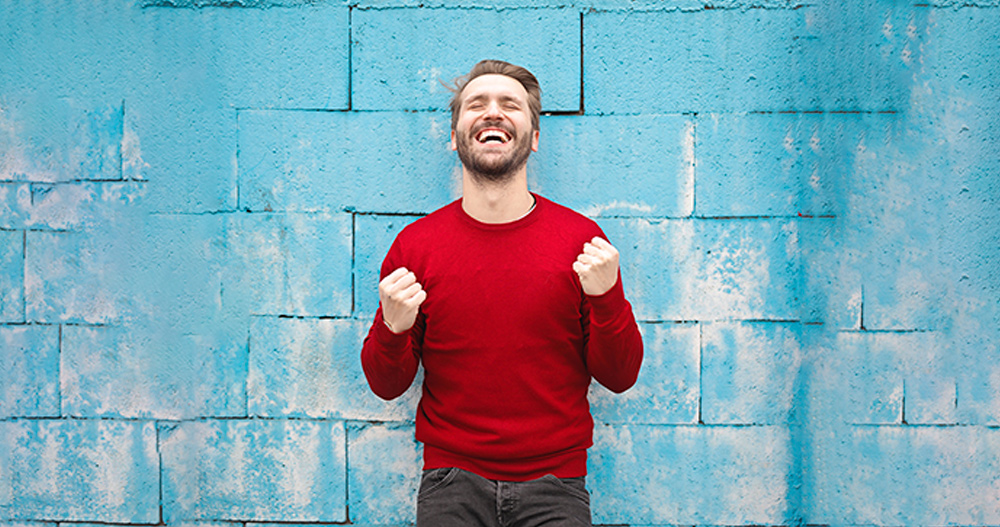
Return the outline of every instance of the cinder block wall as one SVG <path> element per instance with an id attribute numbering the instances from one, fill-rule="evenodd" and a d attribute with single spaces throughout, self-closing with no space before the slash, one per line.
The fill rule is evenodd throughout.
<path id="1" fill-rule="evenodd" d="M 393 237 L 404 225 L 458 197 L 460 170 L 448 141 L 447 81 L 487 56 L 520 63 L 536 71 L 544 88 L 541 150 L 529 164 L 532 189 L 595 218 L 622 252 L 624 282 L 648 349 L 637 387 L 619 397 L 594 386 L 595 442 L 589 464 L 595 523 L 611 525 L 879 524 L 1000 524 L 1000 1 L 846 2 L 643 0 L 98 0 L 0 0 L 0 521 L 4 527 L 116 525 L 268 526 L 274 524 L 406 525 L 412 522 L 420 454 L 411 429 L 416 390 L 389 404 L 368 393 L 357 355 L 377 303 L 377 269 Z"/>

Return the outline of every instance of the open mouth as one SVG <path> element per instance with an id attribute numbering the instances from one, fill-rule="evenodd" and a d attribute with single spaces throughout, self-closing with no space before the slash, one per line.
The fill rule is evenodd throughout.
<path id="1" fill-rule="evenodd" d="M 505 144 L 511 140 L 510 134 L 503 130 L 498 128 L 486 128 L 477 133 L 475 137 L 476 141 L 482 144 Z"/>

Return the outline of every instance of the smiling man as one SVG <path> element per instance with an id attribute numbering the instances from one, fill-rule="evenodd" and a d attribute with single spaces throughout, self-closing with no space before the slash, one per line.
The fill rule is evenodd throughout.
<path id="1" fill-rule="evenodd" d="M 586 395 L 592 378 L 616 393 L 634 385 L 642 360 L 642 341 L 630 306 L 623 294 L 616 250 L 593 221 L 527 190 L 526 161 L 539 144 L 540 87 L 529 70 L 501 61 L 482 61 L 457 82 L 452 102 L 451 144 L 463 165 L 462 198 L 406 227 L 397 237 L 384 260 L 379 287 L 380 305 L 362 350 L 363 370 L 374 393 L 385 399 L 397 398 L 409 388 L 422 362 L 425 374 L 416 420 L 416 438 L 424 444 L 424 469 L 417 500 L 418 527 L 481 526 L 590 526 L 589 494 L 586 488 L 587 450 L 592 444 L 593 423 Z"/>

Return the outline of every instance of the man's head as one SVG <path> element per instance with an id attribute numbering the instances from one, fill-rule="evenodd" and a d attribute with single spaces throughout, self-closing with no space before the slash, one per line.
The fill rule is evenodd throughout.
<path id="1" fill-rule="evenodd" d="M 455 94 L 451 102 L 452 116 L 452 149 L 457 151 L 465 169 L 479 182 L 506 182 L 524 167 L 531 151 L 536 151 L 538 143 L 538 122 L 540 110 L 540 89 L 534 76 L 523 68 L 499 61 L 482 61 L 476 65 L 470 73 L 456 82 Z"/>

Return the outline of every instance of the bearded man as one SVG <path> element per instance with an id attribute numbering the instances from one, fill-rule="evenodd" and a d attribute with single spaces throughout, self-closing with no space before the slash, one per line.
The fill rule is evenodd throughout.
<path id="1" fill-rule="evenodd" d="M 468 75 L 457 80 L 452 102 L 451 146 L 462 162 L 462 198 L 405 227 L 394 241 L 383 263 L 379 288 L 380 304 L 362 350 L 362 366 L 372 391 L 385 400 L 396 398 L 408 390 L 422 362 L 425 376 L 416 417 L 416 438 L 424 444 L 424 468 L 417 499 L 418 527 L 482 526 L 566 526 L 591 525 L 589 495 L 586 488 L 587 450 L 592 444 L 593 423 L 586 394 L 592 378 L 618 394 L 636 382 L 643 355 L 641 336 L 621 284 L 617 252 L 594 221 L 527 190 L 526 161 L 539 144 L 540 87 L 529 70 L 505 62 L 488 60 L 477 63 Z"/>

